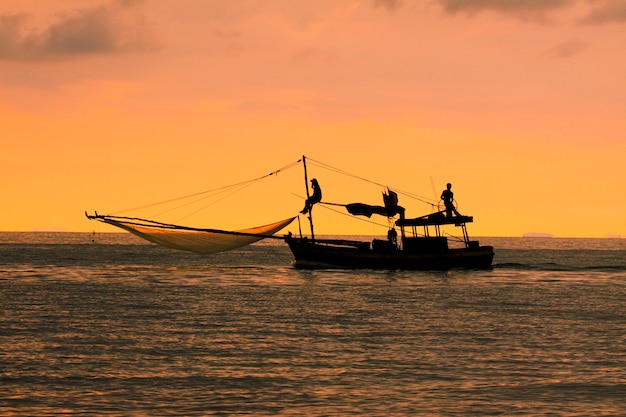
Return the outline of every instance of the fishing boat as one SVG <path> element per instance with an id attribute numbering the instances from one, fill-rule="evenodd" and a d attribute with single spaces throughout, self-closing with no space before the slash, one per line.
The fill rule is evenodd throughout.
<path id="1" fill-rule="evenodd" d="M 140 207 L 145 208 L 192 198 L 203 203 L 207 194 L 223 199 L 223 193 L 230 195 L 256 182 L 269 178 L 277 178 L 278 174 L 299 164 L 303 164 L 307 203 L 301 214 L 260 226 L 232 231 L 218 228 L 192 227 L 140 217 L 112 214 L 84 213 L 88 219 L 102 222 L 124 230 L 153 243 L 178 250 L 189 251 L 205 255 L 236 249 L 264 239 L 278 239 L 287 243 L 294 257 L 293 265 L 298 268 L 402 269 L 443 270 L 453 268 L 491 268 L 494 252 L 492 246 L 480 246 L 478 241 L 469 239 L 466 224 L 473 222 L 473 217 L 459 214 L 456 210 L 438 210 L 417 218 L 406 218 L 404 208 L 398 204 L 398 193 L 388 187 L 384 187 L 382 206 L 359 203 L 342 204 L 322 201 L 320 188 L 314 190 L 313 195 L 309 194 L 307 160 L 304 155 L 300 160 L 261 177 L 227 186 Z M 381 216 L 386 219 L 387 237 L 383 239 L 376 238 L 370 241 L 343 239 L 317 238 L 314 232 L 313 209 L 318 206 L 340 206 L 345 208 L 350 216 Z M 448 234 L 443 230 L 447 227 L 459 227 L 463 235 L 455 241 L 449 242 Z M 298 236 L 291 231 L 281 236 L 274 236 L 298 218 Z M 310 160 L 314 166 L 363 179 L 314 160 Z M 310 235 L 303 234 L 300 220 L 303 215 L 309 221 Z M 318 187 L 316 179 L 311 179 L 313 186 Z M 180 206 L 188 206 L 187 201 Z"/>
<path id="2" fill-rule="evenodd" d="M 453 213 L 443 210 L 414 218 L 405 218 L 405 208 L 398 205 L 398 197 L 396 192 L 389 189 L 383 194 L 384 206 L 376 206 L 360 203 L 353 203 L 344 205 L 350 214 L 367 216 L 378 215 L 388 218 L 390 226 L 386 239 L 374 239 L 370 241 L 343 239 L 320 239 L 315 237 L 313 219 L 313 205 L 307 212 L 311 232 L 310 236 L 288 234 L 284 238 L 295 258 L 293 263 L 296 268 L 309 269 L 323 268 L 433 270 L 444 270 L 454 268 L 483 269 L 491 268 L 494 255 L 493 246 L 481 246 L 478 241 L 469 239 L 466 225 L 473 222 L 473 217 L 459 214 L 455 209 Z M 453 227 L 460 228 L 462 232 L 461 247 L 451 247 L 443 227 Z M 306 157 L 302 157 L 305 174 L 305 183 L 307 183 Z M 400 230 L 399 237 L 396 229 Z"/>

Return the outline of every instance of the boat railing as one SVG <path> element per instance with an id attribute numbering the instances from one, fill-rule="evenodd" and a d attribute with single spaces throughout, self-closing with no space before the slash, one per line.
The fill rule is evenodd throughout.
<path id="1" fill-rule="evenodd" d="M 308 237 L 301 237 L 296 240 L 308 241 L 317 245 L 327 245 L 338 246 L 353 247 L 361 249 L 369 249 L 370 245 L 370 242 L 359 241 L 355 240 L 341 239 L 321 239 L 316 237 L 315 239 L 311 239 Z M 285 240 L 294 239 L 294 238 L 290 236 L 285 236 Z"/>
<path id="2" fill-rule="evenodd" d="M 453 225 L 460 226 L 464 224 L 473 222 L 473 216 L 456 216 L 446 217 L 442 212 L 436 213 L 411 219 L 401 219 L 396 221 L 396 225 L 401 227 L 406 226 L 422 226 Z"/>
<path id="3" fill-rule="evenodd" d="M 473 223 L 473 216 L 463 216 L 465 215 L 446 216 L 444 212 L 439 212 L 411 219 L 401 219 L 396 222 L 396 226 L 400 227 L 402 231 L 402 235 L 405 236 L 405 227 L 410 227 L 414 238 L 419 237 L 417 227 L 423 227 L 423 237 L 429 239 L 446 239 L 441 229 L 441 226 L 450 225 L 454 225 L 462 228 L 462 240 L 466 247 L 470 247 L 472 243 L 469 238 L 467 230 L 466 223 Z M 434 236 L 431 236 L 431 227 L 434 228 Z"/>

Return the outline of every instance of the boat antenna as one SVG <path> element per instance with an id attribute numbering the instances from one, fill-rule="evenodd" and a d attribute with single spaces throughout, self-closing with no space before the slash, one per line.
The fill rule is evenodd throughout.
<path id="1" fill-rule="evenodd" d="M 434 181 L 432 175 L 430 177 L 430 181 L 433 193 L 433 201 L 438 201 L 437 194 Z M 431 204 L 431 212 L 435 209 L 435 205 L 433 204 Z"/>
<path id="2" fill-rule="evenodd" d="M 302 155 L 302 159 L 304 170 L 304 177 L 307 199 L 307 201 L 310 197 L 308 182 L 308 177 L 306 161 L 306 156 Z M 311 234 L 311 238 L 313 242 L 315 239 L 314 233 L 314 229 L 312 217 L 312 205 L 308 212 L 308 217 L 310 225 Z"/>

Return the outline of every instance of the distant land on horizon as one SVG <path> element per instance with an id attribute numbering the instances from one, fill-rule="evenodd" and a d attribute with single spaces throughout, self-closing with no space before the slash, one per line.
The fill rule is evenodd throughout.
<path id="1" fill-rule="evenodd" d="M 546 232 L 527 232 L 529 233 L 525 233 L 521 236 L 524 238 L 554 238 L 554 235 Z M 626 236 L 619 234 L 609 234 L 604 237 L 610 239 L 619 239 L 626 238 Z"/>
<path id="2" fill-rule="evenodd" d="M 523 234 L 522 237 L 535 237 L 550 238 L 554 237 L 552 234 L 544 232 L 529 232 Z"/>
<path id="3" fill-rule="evenodd" d="M 36 227 L 30 230 L 32 232 L 59 232 L 69 233 L 73 232 L 69 229 L 65 227 L 61 226 L 53 226 L 49 227 Z"/>

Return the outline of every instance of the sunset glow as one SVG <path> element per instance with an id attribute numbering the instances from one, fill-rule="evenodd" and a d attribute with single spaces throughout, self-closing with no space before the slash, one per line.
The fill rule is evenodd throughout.
<path id="1" fill-rule="evenodd" d="M 469 233 L 478 236 L 519 236 L 527 232 L 544 232 L 563 237 L 602 237 L 626 234 L 626 3 L 620 0 L 507 1 L 407 0 L 271 0 L 166 0 L 155 2 L 144 0 L 27 0 L 0 5 L 0 121 L 2 126 L 0 231 L 54 230 L 116 232 L 114 228 L 86 220 L 83 211 L 112 212 L 256 178 L 297 160 L 304 155 L 361 176 L 432 199 L 451 181 L 461 212 L 475 217 Z M 301 169 L 296 168 L 269 180 L 269 190 L 250 187 L 231 206 L 227 200 L 190 221 L 205 227 L 239 229 L 272 222 L 299 213 L 305 192 Z M 310 174 L 320 179 L 326 201 L 380 203 L 381 188 L 359 188 L 313 167 Z M 341 234 L 380 232 L 367 223 L 350 224 L 316 209 L 316 233 Z M 427 213 L 431 208 L 403 199 L 411 217 Z"/>

